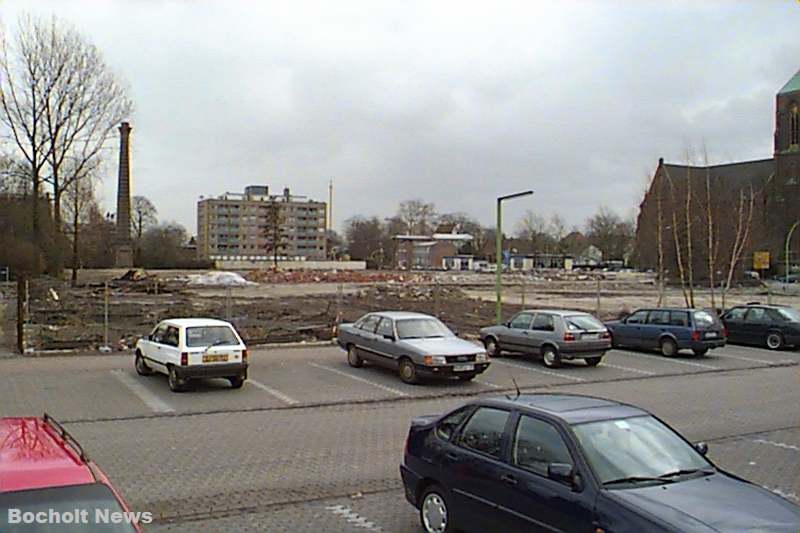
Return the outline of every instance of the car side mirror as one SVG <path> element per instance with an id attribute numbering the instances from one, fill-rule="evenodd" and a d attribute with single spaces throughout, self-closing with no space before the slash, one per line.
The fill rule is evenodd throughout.
<path id="1" fill-rule="evenodd" d="M 383 336 L 386 340 L 395 341 L 395 339 L 394 335 L 388 334 L 384 334 Z"/>
<path id="2" fill-rule="evenodd" d="M 572 465 L 561 463 L 550 463 L 547 468 L 547 477 L 552 480 L 569 485 L 575 490 L 578 491 L 582 490 L 582 484 L 580 476 L 575 473 Z"/>
<path id="3" fill-rule="evenodd" d="M 699 442 L 694 444 L 695 449 L 703 456 L 707 455 L 708 451 L 708 447 L 707 443 L 703 442 Z"/>

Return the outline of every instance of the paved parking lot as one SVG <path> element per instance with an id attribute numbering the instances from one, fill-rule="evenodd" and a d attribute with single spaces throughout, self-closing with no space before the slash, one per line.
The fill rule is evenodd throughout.
<path id="1" fill-rule="evenodd" d="M 449 396 L 461 396 L 514 390 L 514 381 L 522 389 L 559 387 L 564 385 L 725 372 L 734 370 L 794 366 L 800 364 L 800 351 L 774 352 L 753 347 L 730 346 L 710 352 L 707 356 L 682 355 L 674 358 L 629 350 L 611 350 L 598 367 L 588 367 L 580 360 L 556 370 L 546 368 L 538 361 L 523 355 L 508 355 L 495 359 L 488 370 L 471 382 L 432 381 L 419 385 L 404 385 L 392 371 L 378 367 L 350 368 L 343 351 L 333 346 L 296 349 L 256 350 L 252 354 L 248 381 L 242 390 L 232 395 L 226 380 L 210 380 L 194 383 L 190 392 L 176 394 L 169 391 L 164 375 L 142 378 L 134 372 L 132 356 L 104 356 L 0 361 L 0 370 L 10 378 L 0 392 L 4 413 L 12 415 L 47 411 L 66 422 L 250 410 L 264 410 Z"/>
<path id="2" fill-rule="evenodd" d="M 46 411 L 63 420 L 124 493 L 134 509 L 152 511 L 159 519 L 150 529 L 157 531 L 418 531 L 415 511 L 404 501 L 397 469 L 410 419 L 417 415 L 443 412 L 477 395 L 512 392 L 514 379 L 523 390 L 575 392 L 610 397 L 644 406 L 670 422 L 692 439 L 711 443 L 710 457 L 721 465 L 800 504 L 800 352 L 729 346 L 700 358 L 691 355 L 670 359 L 654 354 L 615 350 L 595 369 L 576 362 L 554 371 L 522 355 L 495 359 L 489 370 L 472 383 L 434 382 L 414 386 L 403 384 L 394 373 L 378 368 L 351 369 L 340 349 L 331 346 L 296 349 L 254 350 L 249 381 L 242 390 L 231 390 L 224 380 L 203 382 L 183 394 L 170 393 L 164 376 L 139 377 L 132 368 L 132 357 L 120 355 L 0 360 L 0 416 L 34 414 Z"/>

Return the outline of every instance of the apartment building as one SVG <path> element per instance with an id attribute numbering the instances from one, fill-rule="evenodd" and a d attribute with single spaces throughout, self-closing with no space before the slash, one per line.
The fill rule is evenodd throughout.
<path id="1" fill-rule="evenodd" d="M 285 188 L 282 195 L 271 195 L 268 186 L 247 186 L 243 193 L 227 193 L 215 198 L 201 198 L 197 205 L 197 253 L 199 258 L 214 260 L 236 260 L 271 261 L 274 254 L 269 250 L 270 234 L 269 212 L 275 204 L 280 207 L 281 233 L 285 246 L 278 258 L 286 260 L 324 260 L 326 256 L 326 203 L 310 200 L 305 197 L 292 195 L 289 188 Z"/>

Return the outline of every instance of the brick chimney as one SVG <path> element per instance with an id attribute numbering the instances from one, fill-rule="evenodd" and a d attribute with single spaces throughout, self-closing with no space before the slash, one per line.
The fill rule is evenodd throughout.
<path id="1" fill-rule="evenodd" d="M 131 128 L 129 122 L 122 122 L 118 129 L 120 133 L 120 144 L 116 220 L 115 247 L 115 267 L 126 268 L 133 266 L 133 251 L 131 235 L 131 200 L 129 143 Z"/>

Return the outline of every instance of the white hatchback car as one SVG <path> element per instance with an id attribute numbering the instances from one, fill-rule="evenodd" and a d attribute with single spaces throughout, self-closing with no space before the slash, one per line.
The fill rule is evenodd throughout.
<path id="1" fill-rule="evenodd" d="M 167 374 L 170 389 L 175 392 L 183 391 L 189 379 L 202 378 L 227 378 L 233 388 L 240 388 L 247 378 L 247 348 L 233 326 L 229 323 L 221 320 L 201 318 L 167 319 L 159 323 L 150 334 L 137 341 L 135 352 L 135 368 L 139 375 L 150 375 L 155 371 Z"/>

